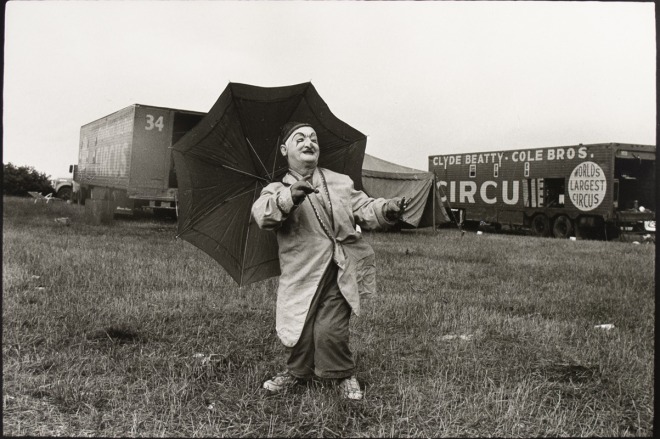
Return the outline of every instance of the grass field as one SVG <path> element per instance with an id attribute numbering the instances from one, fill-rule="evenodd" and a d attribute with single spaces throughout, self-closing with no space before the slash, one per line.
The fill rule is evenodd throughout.
<path id="1" fill-rule="evenodd" d="M 300 385 L 281 395 L 270 395 L 260 388 L 263 381 L 282 369 L 285 353 L 274 332 L 275 279 L 239 288 L 211 258 L 189 244 L 174 238 L 174 222 L 125 219 L 108 226 L 87 225 L 78 206 L 63 203 L 35 204 L 30 200 L 5 197 L 3 219 L 3 430 L 5 435 L 306 437 L 551 436 L 653 436 L 654 408 L 654 276 L 655 246 L 613 242 L 557 240 L 524 236 L 465 233 L 453 229 L 365 235 L 377 253 L 379 294 L 366 303 L 364 315 L 351 321 L 351 342 L 358 361 L 358 377 L 366 391 L 364 401 L 342 400 L 334 384 L 318 381 Z M 68 227 L 53 220 L 64 215 L 73 221 Z M 608 331 L 593 326 L 610 323 L 616 327 Z"/>

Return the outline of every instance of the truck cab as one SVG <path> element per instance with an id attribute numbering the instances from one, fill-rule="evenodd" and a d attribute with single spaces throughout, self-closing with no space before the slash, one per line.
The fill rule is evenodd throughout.
<path id="1" fill-rule="evenodd" d="M 72 177 L 59 177 L 51 180 L 51 184 L 55 191 L 55 195 L 56 197 L 66 201 L 72 200 L 73 196 L 73 189 L 74 183 Z"/>

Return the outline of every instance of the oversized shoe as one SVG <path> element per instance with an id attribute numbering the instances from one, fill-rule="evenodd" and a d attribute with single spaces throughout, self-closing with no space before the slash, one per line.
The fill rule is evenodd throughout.
<path id="1" fill-rule="evenodd" d="M 353 376 L 344 379 L 340 382 L 339 387 L 344 397 L 353 400 L 361 400 L 363 397 L 363 392 L 360 388 L 359 382 L 355 376 Z"/>
<path id="2" fill-rule="evenodd" d="M 264 382 L 263 388 L 271 392 L 276 393 L 286 389 L 294 385 L 298 382 L 298 378 L 295 377 L 287 372 L 278 373 L 275 377 Z M 343 379 L 339 384 L 339 388 L 344 398 L 355 400 L 359 400 L 363 399 L 363 392 L 360 387 L 358 380 L 355 376 Z"/>
<path id="3" fill-rule="evenodd" d="M 276 375 L 275 377 L 264 382 L 263 387 L 271 392 L 276 393 L 281 391 L 296 384 L 297 378 L 285 371 Z"/>

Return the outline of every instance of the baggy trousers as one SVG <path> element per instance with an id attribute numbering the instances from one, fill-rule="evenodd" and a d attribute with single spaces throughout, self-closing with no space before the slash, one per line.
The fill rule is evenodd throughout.
<path id="1" fill-rule="evenodd" d="M 287 369 L 290 374 L 298 378 L 308 379 L 314 374 L 322 378 L 345 378 L 353 375 L 355 365 L 352 353 L 349 347 L 349 324 L 351 312 L 350 306 L 341 293 L 337 283 L 338 268 L 335 263 L 331 262 L 323 275 L 318 288 L 312 300 L 299 341 L 293 347 L 288 349 L 289 357 L 287 361 Z"/>

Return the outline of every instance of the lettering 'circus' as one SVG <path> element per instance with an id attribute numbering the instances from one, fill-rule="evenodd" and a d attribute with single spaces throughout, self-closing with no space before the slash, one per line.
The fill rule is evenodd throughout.
<path id="1" fill-rule="evenodd" d="M 607 186 L 605 174 L 602 168 L 597 164 L 590 161 L 586 161 L 576 166 L 573 170 L 569 178 L 568 185 L 568 191 L 569 197 L 574 206 L 583 211 L 590 211 L 598 207 L 604 201 Z"/>

